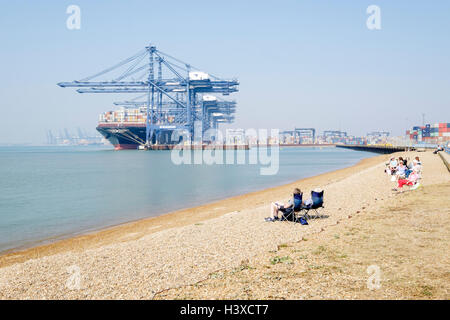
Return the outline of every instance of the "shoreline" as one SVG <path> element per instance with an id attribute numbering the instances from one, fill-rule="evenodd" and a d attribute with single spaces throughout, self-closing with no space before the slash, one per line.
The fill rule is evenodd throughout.
<path id="1" fill-rule="evenodd" d="M 366 289 L 367 279 L 366 266 L 376 264 L 382 268 L 388 291 L 379 291 L 382 295 L 396 298 L 410 296 L 409 291 L 419 288 L 406 281 L 399 290 L 390 293 L 389 280 L 397 280 L 399 272 L 408 280 L 408 275 L 418 275 L 417 284 L 426 282 L 427 290 L 441 296 L 443 281 L 435 282 L 434 265 L 424 276 L 416 270 L 424 270 L 423 262 L 432 257 L 440 258 L 440 266 L 448 265 L 442 253 L 448 245 L 448 213 L 450 209 L 447 195 L 450 177 L 440 157 L 428 152 L 420 156 L 424 164 L 422 186 L 416 191 L 392 192 L 393 183 L 383 170 L 388 156 L 382 155 L 364 159 L 355 165 L 288 184 L 234 197 L 209 204 L 123 225 L 86 236 L 81 236 L 1 257 L 0 278 L 0 299 L 165 299 L 173 297 L 184 299 L 201 293 L 190 291 L 205 284 L 208 298 L 219 298 L 230 292 L 231 296 L 243 299 L 252 297 L 250 293 L 266 292 L 268 298 L 293 298 L 305 293 L 301 298 L 332 298 L 344 293 L 346 297 L 356 299 L 359 293 L 373 297 L 374 292 Z M 323 218 L 309 220 L 309 225 L 287 222 L 264 222 L 270 211 L 270 202 L 289 199 L 295 186 L 307 194 L 316 187 L 325 189 Z M 256 279 L 232 286 L 235 276 L 261 269 L 263 274 L 255 275 Z M 80 282 L 77 288 L 70 287 L 67 282 L 72 278 L 74 267 L 78 272 Z M 428 243 L 422 251 L 424 257 L 417 260 L 417 237 Z M 325 288 L 334 288 L 333 281 L 343 282 L 351 280 L 340 289 L 321 294 Z M 395 153 L 394 156 L 414 157 L 416 153 Z M 304 280 L 309 280 L 310 291 L 297 290 L 307 284 Z M 283 266 L 290 269 L 281 275 L 276 268 Z M 352 221 L 359 221 L 361 232 L 357 232 Z M 317 261 L 320 256 L 331 257 L 331 261 Z M 393 249 L 397 250 L 395 256 L 398 261 L 392 265 Z M 432 217 L 434 223 L 423 225 L 423 221 Z M 420 208 L 415 205 L 418 196 L 422 199 Z M 285 251 L 299 243 L 291 253 Z M 412 266 L 408 272 L 403 270 L 405 266 Z M 439 269 L 440 274 L 445 274 L 446 269 Z M 432 229 L 424 233 L 424 227 Z M 218 291 L 211 291 L 217 285 Z"/>
<path id="2" fill-rule="evenodd" d="M 274 192 L 279 193 L 281 198 L 286 197 L 286 188 L 291 189 L 295 185 L 312 182 L 316 180 L 327 180 L 327 177 L 337 175 L 343 178 L 350 172 L 356 169 L 363 169 L 373 165 L 375 159 L 381 159 L 384 155 L 374 155 L 371 157 L 363 159 L 350 166 L 275 186 L 230 197 L 195 206 L 167 212 L 157 216 L 138 219 L 113 225 L 49 238 L 37 241 L 0 252 L 0 268 L 33 259 L 70 251 L 75 251 L 79 252 L 87 249 L 96 248 L 114 243 L 125 234 L 136 234 L 136 238 L 131 236 L 130 240 L 165 230 L 197 223 L 222 216 L 233 211 L 238 211 L 253 201 L 255 207 L 260 203 L 257 198 Z"/>

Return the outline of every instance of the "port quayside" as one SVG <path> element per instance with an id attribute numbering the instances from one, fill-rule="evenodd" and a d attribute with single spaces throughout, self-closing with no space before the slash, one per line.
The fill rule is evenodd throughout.
<path id="1" fill-rule="evenodd" d="M 222 79 L 215 76 L 201 71 L 191 65 L 158 50 L 153 45 L 149 45 L 133 56 L 120 62 L 113 66 L 91 76 L 77 81 L 57 83 L 61 87 L 76 87 L 78 93 L 112 93 L 135 94 L 132 98 L 113 103 L 119 110 L 105 112 L 100 115 L 97 130 L 114 145 L 115 149 L 170 149 L 181 141 L 188 145 L 193 145 L 194 127 L 201 128 L 202 136 L 208 129 L 217 129 L 220 123 L 234 123 L 236 108 L 236 102 L 226 100 L 222 97 L 238 91 L 239 82 L 235 79 Z M 205 144 L 213 144 L 216 137 L 212 136 L 202 142 Z M 175 131 L 179 139 L 172 139 Z"/>

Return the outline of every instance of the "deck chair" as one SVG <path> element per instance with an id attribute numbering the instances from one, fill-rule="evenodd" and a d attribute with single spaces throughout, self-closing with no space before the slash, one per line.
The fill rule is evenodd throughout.
<path id="1" fill-rule="evenodd" d="M 310 210 L 315 212 L 315 218 L 322 217 L 323 215 L 317 210 L 324 209 L 323 202 L 324 191 L 322 190 L 321 192 L 311 191 L 311 194 L 312 204 L 308 205 L 304 205 L 301 207 L 300 214 L 295 217 L 295 220 L 297 220 L 302 216 L 307 220 L 312 218 L 309 214 Z"/>
<path id="2" fill-rule="evenodd" d="M 280 219 L 282 221 L 290 221 L 295 222 L 296 220 L 295 214 L 303 209 L 302 208 L 302 194 L 294 194 L 294 198 L 293 200 L 294 202 L 293 207 L 288 208 L 284 209 L 284 210 Z"/>

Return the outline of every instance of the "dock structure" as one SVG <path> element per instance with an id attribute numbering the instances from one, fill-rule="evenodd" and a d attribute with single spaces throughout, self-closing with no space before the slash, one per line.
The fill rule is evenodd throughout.
<path id="1" fill-rule="evenodd" d="M 128 126 L 127 119 L 113 120 L 114 123 L 104 123 L 99 132 L 115 145 L 128 144 L 135 147 L 145 145 L 149 150 L 152 145 L 165 145 L 175 143 L 168 138 L 175 132 L 183 132 L 183 138 L 186 134 L 188 142 L 194 142 L 194 136 L 203 135 L 209 129 L 217 129 L 220 123 L 233 123 L 236 109 L 236 102 L 222 99 L 220 95 L 227 96 L 238 91 L 238 79 L 223 79 L 199 70 L 193 66 L 157 49 L 154 45 L 150 44 L 141 51 L 111 67 L 86 78 L 75 81 L 57 83 L 61 87 L 75 87 L 79 93 L 141 94 L 114 104 L 127 108 L 145 108 L 145 117 L 139 125 Z M 128 117 L 135 121 L 140 121 L 137 116 L 133 115 Z M 116 132 L 120 125 L 122 132 Z"/>
<path id="2" fill-rule="evenodd" d="M 316 141 L 316 132 L 315 128 L 296 128 L 293 130 L 288 130 L 280 132 L 281 140 L 282 140 L 284 144 L 304 144 L 305 142 L 310 144 L 314 144 Z"/>
<path id="3" fill-rule="evenodd" d="M 450 155 L 449 153 L 445 151 L 442 151 L 438 153 L 442 160 L 444 164 L 450 173 Z"/>
<path id="4" fill-rule="evenodd" d="M 336 147 L 341 148 L 345 148 L 360 151 L 365 151 L 378 153 L 383 154 L 388 154 L 397 152 L 410 151 L 414 150 L 415 149 L 410 147 L 394 146 L 390 146 L 368 145 L 349 145 L 337 144 Z"/>
<path id="5" fill-rule="evenodd" d="M 213 144 L 191 145 L 176 145 L 172 144 L 168 145 L 164 145 L 151 145 L 145 148 L 148 150 L 171 150 L 175 149 L 192 150 L 249 150 L 250 148 L 249 144 L 236 145 L 222 144 Z"/>

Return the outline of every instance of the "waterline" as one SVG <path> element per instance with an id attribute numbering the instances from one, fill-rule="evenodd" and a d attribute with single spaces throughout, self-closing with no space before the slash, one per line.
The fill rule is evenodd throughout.
<path id="1" fill-rule="evenodd" d="M 281 148 L 279 173 L 272 176 L 260 176 L 258 165 L 216 165 L 194 166 L 174 165 L 170 160 L 170 151 L 144 152 L 135 151 L 115 152 L 109 149 L 94 147 L 75 148 L 69 147 L 1 147 L 0 152 L 0 252 L 46 239 L 56 239 L 65 235 L 77 234 L 140 219 L 159 215 L 183 208 L 192 207 L 233 196 L 280 185 L 352 165 L 374 154 L 331 148 Z"/>

